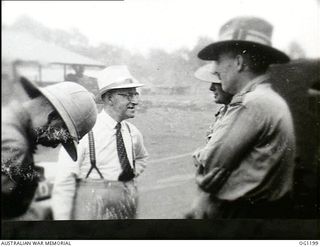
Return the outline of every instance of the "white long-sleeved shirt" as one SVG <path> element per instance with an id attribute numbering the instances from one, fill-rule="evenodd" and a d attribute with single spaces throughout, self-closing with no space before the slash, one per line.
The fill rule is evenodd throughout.
<path id="1" fill-rule="evenodd" d="M 85 136 L 80 142 L 78 146 L 78 159 L 76 162 L 72 161 L 68 154 L 62 148 L 59 154 L 57 175 L 55 179 L 54 188 L 52 198 L 52 207 L 55 220 L 69 220 L 71 216 L 72 205 L 75 194 L 76 184 L 76 178 L 85 178 L 91 166 L 89 152 L 88 136 Z M 93 130 L 95 145 L 96 165 L 102 174 L 104 179 L 117 181 L 122 170 L 117 152 L 116 141 L 116 131 L 115 126 L 118 123 L 103 110 L 98 116 L 96 123 Z M 136 177 L 144 171 L 148 154 L 143 142 L 143 137 L 139 130 L 132 124 L 123 120 L 121 123 L 121 130 L 128 158 L 131 166 L 133 166 L 133 155 L 135 160 L 135 171 Z M 94 168 L 89 177 L 95 179 L 101 178 Z"/>

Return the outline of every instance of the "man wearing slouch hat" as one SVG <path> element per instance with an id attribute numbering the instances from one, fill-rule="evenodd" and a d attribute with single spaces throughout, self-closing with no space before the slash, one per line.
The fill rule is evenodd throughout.
<path id="1" fill-rule="evenodd" d="M 271 80 L 266 73 L 268 68 L 271 64 L 288 63 L 289 56 L 271 46 L 272 25 L 263 19 L 252 17 L 238 17 L 228 21 L 219 31 L 219 41 L 209 45 L 199 52 L 198 57 L 204 60 L 213 60 L 217 62 L 216 72 L 221 80 L 223 90 L 234 95 L 224 115 L 221 125 L 204 148 L 193 156 L 198 165 L 203 167 L 204 174 L 199 174 L 196 178 L 196 182 L 202 190 L 209 193 L 211 202 L 216 205 L 214 212 L 207 217 L 212 218 L 287 218 L 292 216 L 292 205 L 291 196 L 293 181 L 295 150 L 295 136 L 292 118 L 289 108 L 285 100 L 273 90 Z"/>

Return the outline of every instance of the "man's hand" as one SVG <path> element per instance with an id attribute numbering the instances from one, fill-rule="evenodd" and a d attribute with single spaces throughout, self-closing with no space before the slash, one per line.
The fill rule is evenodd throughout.
<path id="1" fill-rule="evenodd" d="M 216 167 L 206 174 L 202 175 L 198 173 L 196 176 L 196 182 L 200 188 L 204 191 L 212 194 L 218 192 L 218 191 L 227 179 L 229 177 L 230 173 L 227 169 L 219 167 Z"/>
<path id="2" fill-rule="evenodd" d="M 200 153 L 202 149 L 203 148 L 198 148 L 193 152 L 192 156 L 193 160 L 193 162 L 196 168 L 197 167 L 202 166 L 201 162 L 200 161 Z"/>

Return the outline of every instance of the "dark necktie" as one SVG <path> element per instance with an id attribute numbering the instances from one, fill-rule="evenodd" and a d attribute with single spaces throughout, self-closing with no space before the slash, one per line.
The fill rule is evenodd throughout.
<path id="1" fill-rule="evenodd" d="M 124 182 L 132 180 L 134 177 L 134 173 L 132 167 L 131 167 L 129 162 L 124 144 L 123 138 L 121 132 L 121 125 L 119 122 L 116 126 L 116 133 L 117 151 L 119 159 L 122 169 L 123 170 L 119 176 L 118 180 Z"/>

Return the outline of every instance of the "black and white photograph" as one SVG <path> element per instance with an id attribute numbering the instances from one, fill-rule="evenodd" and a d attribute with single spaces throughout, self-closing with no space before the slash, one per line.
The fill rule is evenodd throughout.
<path id="1" fill-rule="evenodd" d="M 1 239 L 10 240 L 290 240 L 311 240 L 294 245 L 317 245 L 320 238 L 320 186 L 320 0 L 122 0 L 88 1 L 10 1 L 1 1 L 2 30 L 1 41 L 2 60 L 1 101 Z"/>

